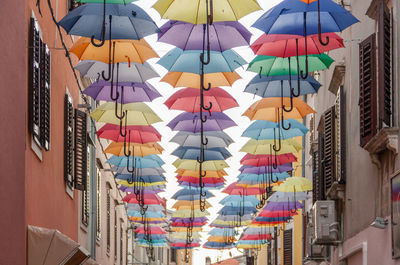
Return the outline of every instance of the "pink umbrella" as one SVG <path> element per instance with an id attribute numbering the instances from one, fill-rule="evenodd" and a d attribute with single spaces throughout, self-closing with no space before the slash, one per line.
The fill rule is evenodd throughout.
<path id="1" fill-rule="evenodd" d="M 138 143 L 142 144 L 161 141 L 161 134 L 152 126 L 127 126 L 127 138 L 130 134 L 130 139 L 125 139 L 129 142 L 134 143 Z M 120 126 L 112 124 L 106 124 L 97 131 L 97 133 L 99 138 L 102 138 L 114 141 L 115 142 L 124 142 L 124 138 L 120 134 Z"/>

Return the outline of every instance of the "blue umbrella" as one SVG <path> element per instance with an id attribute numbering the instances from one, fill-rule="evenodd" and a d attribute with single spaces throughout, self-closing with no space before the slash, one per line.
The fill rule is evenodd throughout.
<path id="1" fill-rule="evenodd" d="M 165 164 L 163 160 L 157 155 L 147 155 L 149 156 L 139 157 L 134 157 L 130 156 L 129 159 L 129 164 L 132 165 L 134 160 L 136 161 L 136 168 L 156 168 L 160 167 Z M 114 154 L 109 160 L 108 158 L 107 163 L 111 164 L 118 167 L 125 167 L 127 166 L 128 158 L 125 156 L 114 156 Z"/>
<path id="2" fill-rule="evenodd" d="M 180 146 L 171 153 L 171 154 L 180 158 L 183 159 L 195 160 L 200 157 L 200 148 L 194 147 L 186 147 Z M 221 148 L 217 147 L 215 148 L 209 148 L 205 150 L 204 151 L 204 161 L 213 160 L 224 160 L 232 156 L 230 152 L 225 148 Z"/>
<path id="3" fill-rule="evenodd" d="M 165 177 L 161 175 L 153 175 L 147 176 L 145 175 L 143 176 L 140 175 L 136 177 L 140 178 L 138 177 L 142 178 L 145 183 L 161 182 L 166 181 Z M 132 174 L 118 174 L 114 176 L 116 177 L 115 178 L 123 180 L 132 180 Z"/>
<path id="4" fill-rule="evenodd" d="M 157 63 L 161 65 L 169 71 L 176 72 L 186 72 L 201 75 L 201 64 L 199 60 L 200 54 L 203 52 L 200 50 L 190 50 L 184 51 L 178 48 L 175 48 L 162 57 Z M 210 53 L 211 59 L 210 63 L 204 66 L 204 73 L 231 72 L 247 63 L 242 57 L 232 50 L 228 50 L 223 52 L 211 51 Z"/>
<path id="5" fill-rule="evenodd" d="M 215 227 L 217 228 L 213 228 L 209 233 L 210 235 L 215 236 L 234 236 L 235 234 L 235 230 L 232 228 L 221 228 Z"/>
<path id="6" fill-rule="evenodd" d="M 256 197 L 252 195 L 250 196 L 231 195 L 226 197 L 220 201 L 220 204 L 227 206 L 231 206 L 235 207 L 239 206 L 243 207 L 253 207 L 259 203 L 259 201 Z M 243 204 L 244 201 L 244 206 Z"/>
<path id="7" fill-rule="evenodd" d="M 281 181 L 291 176 L 286 172 L 282 172 L 284 173 L 273 173 L 272 179 L 270 175 L 266 176 L 265 174 L 259 174 L 243 173 L 238 176 L 238 184 L 245 184 L 252 185 L 270 182 L 270 183 L 278 181 Z"/>
<path id="8" fill-rule="evenodd" d="M 275 139 L 276 137 L 280 137 L 280 139 L 287 139 L 299 136 L 303 136 L 310 130 L 298 121 L 293 119 L 289 119 L 284 121 L 284 127 L 288 127 L 289 124 L 291 124 L 291 128 L 287 130 L 283 130 L 281 123 L 276 123 L 269 121 L 258 120 L 254 122 L 243 132 L 242 136 L 247 137 L 258 140 Z M 280 129 L 276 130 L 275 129 L 281 127 Z M 275 131 L 275 136 L 274 133 L 274 129 Z M 280 131 L 280 136 L 279 134 Z"/>
<path id="9" fill-rule="evenodd" d="M 145 168 L 139 169 L 139 173 L 142 175 L 160 175 L 166 172 L 165 171 L 163 168 L 159 167 L 154 167 L 156 168 Z M 111 169 L 112 171 L 117 173 L 118 174 L 129 174 L 131 175 L 130 171 L 129 173 L 126 167 L 120 167 L 112 166 Z"/>
<path id="10" fill-rule="evenodd" d="M 156 240 L 163 240 L 167 237 L 164 235 L 152 234 L 150 237 L 151 239 Z M 137 233 L 137 238 L 139 239 L 143 239 L 145 238 L 145 234 L 143 234 L 139 233 L 138 235 Z"/>
<path id="11" fill-rule="evenodd" d="M 232 248 L 236 245 L 234 243 L 228 244 L 224 242 L 217 242 L 209 241 L 205 243 L 203 247 L 205 248 L 216 249 L 227 249 Z"/>
<path id="12" fill-rule="evenodd" d="M 146 217 L 149 218 L 164 218 L 165 216 L 165 214 L 164 213 L 159 211 L 155 212 L 150 212 L 146 211 Z M 141 211 L 131 210 L 127 212 L 128 217 L 129 216 L 138 217 L 142 217 L 142 214 L 139 212 Z"/>
<path id="13" fill-rule="evenodd" d="M 256 213 L 257 211 L 258 210 L 254 207 L 238 207 L 228 206 L 223 206 L 217 213 L 224 214 L 224 212 L 233 212 L 244 211 L 246 213 Z"/>
<path id="14" fill-rule="evenodd" d="M 172 196 L 172 199 L 179 200 L 185 200 L 181 198 L 187 197 L 198 196 L 199 196 L 199 192 L 197 190 L 191 189 L 182 189 L 178 191 Z M 209 198 L 214 196 L 211 192 L 207 191 L 203 191 L 207 194 L 203 197 Z"/>

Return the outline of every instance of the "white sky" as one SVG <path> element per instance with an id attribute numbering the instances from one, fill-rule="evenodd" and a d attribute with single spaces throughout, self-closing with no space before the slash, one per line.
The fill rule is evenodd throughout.
<path id="1" fill-rule="evenodd" d="M 245 86 L 255 74 L 244 71 L 247 66 L 244 69 L 240 68 L 236 71 L 244 78 L 234 83 L 233 87 L 224 87 L 237 101 L 240 107 L 225 111 L 226 114 L 235 121 L 238 126 L 224 130 L 236 141 L 228 147 L 233 156 L 226 161 L 231 166 L 226 170 L 229 175 L 226 178 L 226 185 L 236 181 L 239 173 L 240 164 L 239 161 L 245 154 L 238 151 L 245 143 L 249 139 L 241 137 L 242 132 L 250 125 L 249 118 L 241 116 L 246 109 L 259 98 L 243 92 Z M 148 105 L 165 121 L 154 125 L 163 136 L 161 144 L 165 150 L 162 157 L 166 164 L 162 167 L 167 171 L 166 176 L 168 181 L 166 192 L 160 194 L 168 199 L 167 207 L 170 208 L 176 201 L 170 199 L 175 192 L 180 189 L 176 180 L 174 171 L 176 170 L 172 163 L 177 157 L 170 155 L 172 151 L 179 146 L 168 141 L 177 133 L 165 125 L 182 111 L 169 110 L 163 103 L 174 93 L 179 90 L 166 83 L 159 82 L 160 78 L 149 80 L 164 97 L 155 100 Z M 205 257 L 209 256 L 212 263 L 234 256 L 242 254 L 236 249 L 222 251 L 216 250 L 209 250 L 201 247 L 194 250 L 193 265 L 201 265 L 205 264 Z M 253 33 L 252 42 L 263 33 L 256 29 L 250 27 L 256 19 L 268 9 L 282 1 L 283 0 L 258 0 L 259 3 L 263 10 L 252 13 L 239 21 Z M 135 3 L 142 7 L 155 21 L 160 26 L 168 20 L 161 20 L 159 13 L 151 7 L 157 0 L 141 0 Z M 214 197 L 207 200 L 214 206 L 208 210 L 211 214 L 209 217 L 209 223 L 215 219 L 218 211 L 222 206 L 218 203 L 226 194 L 213 190 Z M 146 39 L 159 55 L 161 57 L 175 46 L 173 46 L 157 42 L 157 35 L 152 35 Z M 249 47 L 240 47 L 233 49 L 249 62 L 254 57 L 253 53 Z M 161 76 L 165 75 L 167 72 L 164 68 L 156 64 L 158 59 L 148 60 L 155 68 Z M 203 243 L 207 240 L 210 227 L 204 226 L 202 235 Z"/>

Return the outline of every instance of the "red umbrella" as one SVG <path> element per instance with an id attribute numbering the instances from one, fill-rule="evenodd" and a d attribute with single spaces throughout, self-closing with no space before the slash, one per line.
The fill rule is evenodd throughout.
<path id="1" fill-rule="evenodd" d="M 242 186 L 238 186 L 236 181 L 224 189 L 222 192 L 232 195 L 240 195 L 244 196 L 253 195 L 257 195 L 264 194 L 266 190 L 258 187 L 248 187 L 246 188 Z"/>
<path id="2" fill-rule="evenodd" d="M 171 226 L 178 227 L 188 227 L 190 225 L 194 227 L 199 227 L 203 226 L 208 222 L 206 221 L 204 222 L 193 222 L 193 224 L 189 223 L 177 222 L 173 222 L 172 221 Z"/>
<path id="3" fill-rule="evenodd" d="M 275 164 L 275 155 L 253 155 L 248 153 L 241 159 L 240 163 L 243 165 L 255 166 L 258 167 L 268 165 L 272 160 Z M 276 155 L 277 161 L 277 165 L 287 164 L 289 163 L 296 162 L 297 158 L 294 154 L 290 153 L 285 153 L 287 154 Z"/>
<path id="4" fill-rule="evenodd" d="M 200 243 L 193 243 L 193 242 L 189 244 L 183 243 L 171 243 L 171 246 L 176 247 L 180 247 L 185 248 L 183 247 L 192 248 L 199 247 L 200 245 Z"/>
<path id="5" fill-rule="evenodd" d="M 152 234 L 156 234 L 160 235 L 162 234 L 166 234 L 166 231 L 160 227 L 155 226 L 151 226 L 150 228 L 149 226 L 149 233 Z M 143 225 L 142 227 L 139 227 L 135 229 L 135 233 L 145 234 L 143 233 L 145 233 Z"/>
<path id="6" fill-rule="evenodd" d="M 277 217 L 287 217 L 297 215 L 297 212 L 293 213 L 289 211 L 274 211 L 264 210 L 260 212 L 259 217 L 268 217 L 272 218 Z"/>
<path id="7" fill-rule="evenodd" d="M 130 139 L 127 139 L 128 142 L 134 143 L 138 143 L 142 144 L 161 141 L 161 134 L 152 126 L 127 126 L 127 138 L 130 131 Z M 124 142 L 124 138 L 120 134 L 120 126 L 112 124 L 106 124 L 97 131 L 98 137 L 111 140 L 117 142 Z"/>
<path id="8" fill-rule="evenodd" d="M 152 194 L 144 193 L 141 197 L 142 201 L 144 198 L 144 204 L 163 204 L 164 202 L 164 200 L 156 194 Z M 130 203 L 134 204 L 139 203 L 136 198 L 136 195 L 134 194 L 127 194 L 123 199 L 124 202 Z"/>
<path id="9" fill-rule="evenodd" d="M 243 240 L 271 240 L 272 238 L 270 234 L 254 234 L 256 235 L 248 234 L 250 235 L 245 235 L 240 239 Z"/>
<path id="10" fill-rule="evenodd" d="M 199 111 L 200 101 L 200 90 L 195 88 L 185 88 L 174 93 L 164 104 L 170 109 L 181 110 L 194 113 Z M 216 112 L 221 112 L 228 109 L 239 106 L 235 99 L 231 95 L 221 88 L 216 87 L 204 92 L 204 102 L 208 107 L 211 102 L 212 106 L 211 111 Z"/>
<path id="11" fill-rule="evenodd" d="M 251 46 L 252 50 L 258 55 L 264 55 L 280 57 L 292 57 L 297 55 L 296 42 L 296 38 L 298 41 L 298 47 L 299 55 L 305 55 L 305 40 L 304 36 L 295 35 L 275 34 L 264 34 L 256 40 Z M 308 54 L 321 54 L 328 51 L 344 47 L 343 39 L 339 37 L 336 33 L 324 33 L 322 38 L 328 36 L 330 40 L 329 44 L 325 46 L 319 42 L 318 34 L 312 35 L 307 36 L 307 46 Z"/>
<path id="12" fill-rule="evenodd" d="M 222 177 L 209 177 L 205 176 L 207 177 L 202 178 L 202 180 L 204 183 L 215 184 L 224 183 L 225 181 L 226 180 Z M 177 175 L 176 178 L 180 181 L 188 182 L 193 183 L 197 183 L 199 182 L 199 178 L 198 177 L 186 176 Z"/>

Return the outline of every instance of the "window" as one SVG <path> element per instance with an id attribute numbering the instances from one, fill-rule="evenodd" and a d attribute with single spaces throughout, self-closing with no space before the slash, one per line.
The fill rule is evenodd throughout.
<path id="1" fill-rule="evenodd" d="M 97 173 L 96 176 L 96 235 L 97 239 L 100 239 L 101 237 L 101 173 L 99 168 L 97 166 L 96 168 Z"/>
<path id="2" fill-rule="evenodd" d="M 123 265 L 123 228 L 122 224 L 123 220 L 121 218 L 120 227 L 120 265 Z"/>
<path id="3" fill-rule="evenodd" d="M 90 212 L 90 207 L 91 209 L 90 202 L 90 179 L 91 173 L 90 175 L 91 170 L 90 163 L 87 163 L 87 176 L 85 186 L 86 184 L 86 190 L 85 188 L 82 192 L 81 213 L 81 220 L 83 224 L 87 226 L 89 224 Z M 90 157 L 90 149 L 91 148 L 87 147 L 87 157 Z"/>
<path id="4" fill-rule="evenodd" d="M 158 248 L 158 259 L 162 265 L 163 262 L 163 248 Z"/>
<path id="5" fill-rule="evenodd" d="M 87 115 L 85 112 L 75 109 L 75 133 L 74 164 L 74 180 L 75 188 L 83 191 L 87 190 L 88 166 L 88 152 L 87 129 Z"/>
<path id="6" fill-rule="evenodd" d="M 107 251 L 108 253 L 110 252 L 111 238 L 110 240 L 111 228 L 111 188 L 110 188 L 107 183 L 107 233 L 106 237 L 107 245 Z"/>
<path id="7" fill-rule="evenodd" d="M 284 230 L 283 239 L 283 265 L 292 265 L 293 254 L 292 237 L 292 229 L 287 229 L 289 230 Z"/>
<path id="8" fill-rule="evenodd" d="M 177 250 L 174 248 L 172 248 L 170 249 L 171 253 L 171 262 L 177 262 Z"/>
<path id="9" fill-rule="evenodd" d="M 74 185 L 74 155 L 73 151 L 74 145 L 74 133 L 73 135 L 74 118 L 73 116 L 74 110 L 72 97 L 68 93 L 65 95 L 64 110 L 64 179 L 68 187 L 72 189 Z"/>
<path id="10" fill-rule="evenodd" d="M 118 231 L 117 228 L 117 211 L 116 207 L 118 204 L 118 202 L 116 201 L 114 201 L 114 209 L 115 207 L 114 214 L 114 260 L 117 261 L 117 246 L 118 248 L 117 241 L 118 234 L 117 231 Z"/>
<path id="11" fill-rule="evenodd" d="M 30 41 L 28 53 L 29 53 L 29 129 L 32 135 L 33 141 L 40 147 L 48 151 L 50 148 L 50 80 L 51 64 L 50 51 L 47 45 L 42 40 L 39 26 L 37 22 L 34 18 L 31 18 Z"/>

